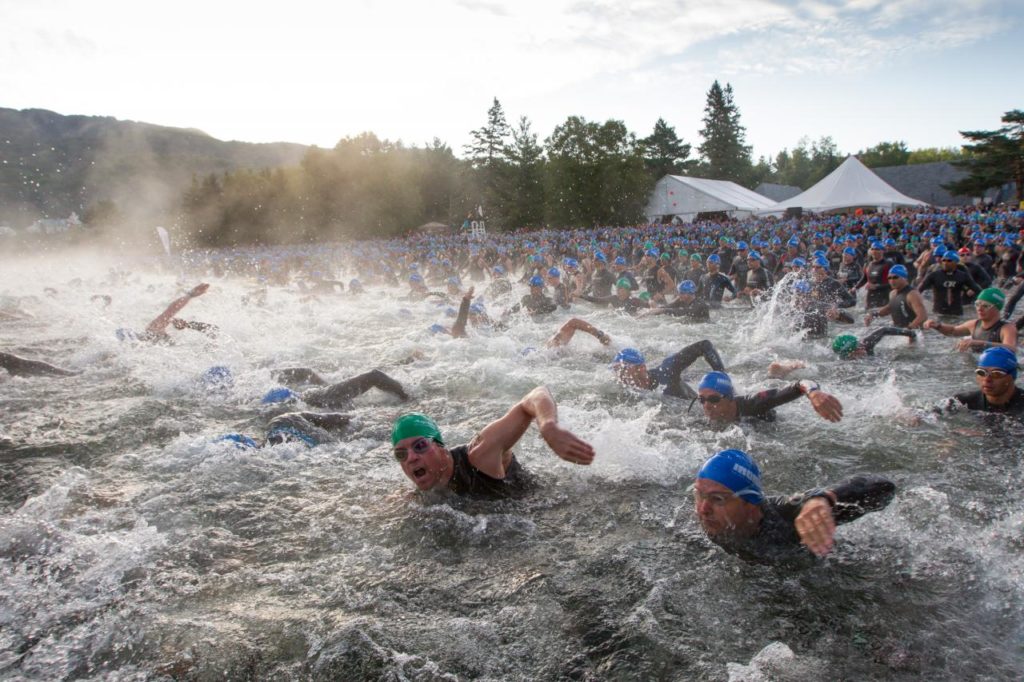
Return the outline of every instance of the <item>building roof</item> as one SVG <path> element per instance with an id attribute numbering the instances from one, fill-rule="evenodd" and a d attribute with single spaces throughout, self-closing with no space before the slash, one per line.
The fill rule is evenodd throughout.
<path id="1" fill-rule="evenodd" d="M 803 191 L 800 187 L 788 185 L 772 183 L 761 183 L 754 191 L 776 202 L 788 199 L 798 195 Z"/>
<path id="2" fill-rule="evenodd" d="M 747 211 L 753 212 L 771 206 L 774 201 L 730 181 L 708 179 L 674 175 L 666 175 L 657 183 L 646 208 L 645 215 L 650 216 L 684 215 L 691 216 L 701 213 L 714 212 Z"/>
<path id="3" fill-rule="evenodd" d="M 950 163 L 945 161 L 928 163 L 874 168 L 873 171 L 887 183 L 900 192 L 927 202 L 936 206 L 954 206 L 971 204 L 974 197 L 953 195 L 941 186 L 967 177 L 966 171 L 957 168 Z"/>

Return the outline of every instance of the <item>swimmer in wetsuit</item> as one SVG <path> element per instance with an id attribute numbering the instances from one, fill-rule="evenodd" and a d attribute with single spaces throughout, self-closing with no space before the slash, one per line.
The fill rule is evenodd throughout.
<path id="1" fill-rule="evenodd" d="M 1001 346 L 996 346 L 985 351 L 980 355 L 975 372 L 978 390 L 959 393 L 947 402 L 947 407 L 962 406 L 972 410 L 990 413 L 1005 414 L 1024 419 L 1024 391 L 1015 384 L 1018 372 L 1018 359 L 1014 353 Z"/>
<path id="2" fill-rule="evenodd" d="M 403 415 L 395 421 L 392 433 L 393 452 L 404 473 L 420 491 L 448 491 L 465 496 L 494 499 L 519 496 L 530 489 L 530 478 L 513 454 L 512 449 L 535 419 L 542 437 L 553 452 L 564 460 L 587 466 L 593 461 L 594 451 L 591 446 L 558 424 L 556 403 L 546 387 L 538 387 L 525 396 L 502 417 L 486 426 L 467 444 L 448 449 L 436 423 L 426 415 L 415 413 Z"/>
<path id="3" fill-rule="evenodd" d="M 509 316 L 518 312 L 524 309 L 534 316 L 552 313 L 558 308 L 557 304 L 544 294 L 544 283 L 542 278 L 538 275 L 534 275 L 529 279 L 530 293 L 522 297 L 520 302 L 508 309 L 502 316 L 503 320 Z"/>
<path id="4" fill-rule="evenodd" d="M 705 415 L 710 421 L 718 423 L 734 423 L 746 418 L 753 418 L 765 421 L 774 421 L 776 417 L 774 408 L 795 400 L 802 396 L 806 396 L 817 413 L 824 419 L 838 423 L 842 418 L 842 405 L 837 398 L 821 390 L 817 383 L 809 380 L 801 380 L 784 389 L 769 389 L 752 395 L 736 396 L 731 379 L 725 372 L 716 371 L 707 374 L 699 384 L 697 400 L 700 400 Z"/>
<path id="5" fill-rule="evenodd" d="M 308 368 L 287 368 L 275 371 L 274 376 L 278 381 L 293 387 L 304 384 L 314 384 L 317 388 L 306 390 L 299 394 L 288 388 L 276 388 L 268 392 L 261 401 L 265 404 L 283 402 L 294 399 L 299 399 L 312 406 L 331 409 L 347 407 L 353 399 L 373 388 L 389 393 L 404 401 L 410 398 L 399 382 L 377 368 L 344 381 L 329 385 L 315 372 Z"/>
<path id="6" fill-rule="evenodd" d="M 851 334 L 838 335 L 832 342 L 832 350 L 843 359 L 856 359 L 874 355 L 874 349 L 883 338 L 890 336 L 903 336 L 908 338 L 910 343 L 916 342 L 917 333 L 913 330 L 890 326 L 877 329 L 860 340 Z"/>
<path id="7" fill-rule="evenodd" d="M 217 441 L 231 441 L 241 448 L 258 448 L 292 442 L 302 442 L 308 447 L 315 447 L 322 444 L 336 442 L 340 433 L 344 432 L 351 420 L 350 416 L 339 413 L 291 412 L 279 415 L 273 418 L 268 424 L 265 438 L 262 443 L 242 434 L 235 433 L 222 436 Z"/>
<path id="8" fill-rule="evenodd" d="M 193 299 L 205 294 L 209 288 L 209 283 L 201 283 L 184 295 L 172 301 L 169 305 L 160 315 L 147 325 L 144 333 L 138 334 L 126 329 L 117 329 L 116 334 L 120 340 L 135 339 L 143 341 L 149 341 L 168 342 L 170 338 L 166 330 L 169 325 L 179 330 L 190 329 L 201 332 L 210 336 L 215 336 L 218 330 L 216 326 L 211 324 L 184 320 L 174 316 Z"/>
<path id="9" fill-rule="evenodd" d="M 946 336 L 970 336 L 957 343 L 956 350 L 963 352 L 967 351 L 980 352 L 987 348 L 1002 347 L 1012 352 L 1016 351 L 1018 335 L 1016 326 L 1001 318 L 1001 313 L 1005 300 L 1005 295 L 999 288 L 987 288 L 979 293 L 974 303 L 978 318 L 955 325 L 942 323 L 935 320 L 928 320 L 924 326 L 928 329 L 935 329 Z"/>
<path id="10" fill-rule="evenodd" d="M 710 312 L 707 303 L 697 298 L 696 294 L 697 290 L 696 284 L 691 280 L 683 280 L 677 287 L 678 296 L 675 301 L 669 304 L 639 312 L 640 316 L 657 315 L 666 315 L 674 317 L 681 317 L 694 322 L 710 322 Z"/>
<path id="11" fill-rule="evenodd" d="M 858 475 L 828 488 L 819 488 L 788 497 L 763 495 L 759 465 L 741 450 L 724 450 L 709 458 L 699 470 L 694 486 L 696 513 L 708 538 L 722 549 L 747 561 L 766 564 L 809 562 L 812 556 L 823 557 L 833 549 L 836 526 L 858 519 L 866 513 L 884 509 L 895 495 L 895 484 L 881 476 Z"/>
<path id="12" fill-rule="evenodd" d="M 882 316 L 891 315 L 894 327 L 910 329 L 920 329 L 927 322 L 927 314 L 923 300 L 920 293 L 909 284 L 909 274 L 905 265 L 894 265 L 888 271 L 888 282 L 891 289 L 889 296 L 888 303 L 875 311 L 868 310 L 865 317 L 865 325 L 869 325 L 876 316 Z"/>
<path id="13" fill-rule="evenodd" d="M 635 314 L 641 309 L 650 307 L 648 301 L 641 298 L 631 296 L 631 292 L 635 287 L 627 277 L 621 277 L 616 283 L 616 290 L 614 295 L 601 297 L 586 295 L 581 295 L 579 299 L 600 305 L 624 310 L 630 314 Z"/>
<path id="14" fill-rule="evenodd" d="M 617 354 L 611 366 L 619 383 L 629 387 L 645 390 L 653 390 L 664 384 L 663 395 L 691 399 L 697 399 L 697 393 L 681 379 L 681 374 L 701 356 L 713 370 L 724 371 L 724 365 L 719 354 L 710 341 L 705 339 L 689 345 L 662 361 L 658 367 L 652 370 L 647 368 L 643 355 L 635 348 L 625 348 Z"/>
<path id="15" fill-rule="evenodd" d="M 0 367 L 8 372 L 12 376 L 75 376 L 82 372 L 60 368 L 42 361 L 25 359 L 9 353 L 0 352 Z"/>

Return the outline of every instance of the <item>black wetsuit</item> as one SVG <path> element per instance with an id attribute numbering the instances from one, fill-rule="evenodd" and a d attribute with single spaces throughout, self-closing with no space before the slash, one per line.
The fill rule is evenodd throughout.
<path id="1" fill-rule="evenodd" d="M 907 300 L 907 296 L 914 289 L 908 284 L 904 288 L 897 291 L 895 295 L 891 296 L 889 301 L 890 313 L 893 322 L 895 326 L 905 328 L 916 318 L 916 314 Z"/>
<path id="2" fill-rule="evenodd" d="M 716 273 L 706 273 L 701 277 L 698 288 L 700 297 L 712 307 L 720 307 L 723 299 L 726 288 L 735 296 L 737 291 L 732 282 L 726 275 L 721 272 Z"/>
<path id="3" fill-rule="evenodd" d="M 1011 324 L 1003 320 L 998 320 L 992 327 L 985 329 L 981 320 L 977 319 L 971 334 L 971 339 L 983 341 L 994 344 L 1002 344 L 1000 332 L 1004 325 Z M 974 352 L 981 352 L 982 348 Z"/>
<path id="4" fill-rule="evenodd" d="M 591 278 L 590 287 L 590 293 L 596 297 L 603 297 L 611 295 L 613 287 L 616 281 L 615 275 L 605 267 L 595 270 Z"/>
<path id="5" fill-rule="evenodd" d="M 773 279 L 769 271 L 763 265 L 756 269 L 748 269 L 745 275 L 745 287 L 756 289 L 766 292 L 773 286 Z"/>
<path id="6" fill-rule="evenodd" d="M 879 342 L 884 338 L 888 336 L 902 336 L 913 339 L 916 338 L 916 332 L 912 330 L 904 328 L 892 326 L 886 326 L 873 331 L 858 342 L 859 347 L 864 349 L 868 355 L 874 355 L 874 349 Z"/>
<path id="7" fill-rule="evenodd" d="M 802 311 L 802 315 L 798 321 L 797 330 L 806 331 L 805 339 L 819 339 L 827 337 L 829 333 L 828 325 L 829 321 L 827 314 L 834 306 L 826 301 L 810 300 Z M 837 321 L 848 323 L 854 323 L 853 317 L 842 311 L 838 311 Z"/>
<path id="8" fill-rule="evenodd" d="M 953 400 L 965 406 L 971 410 L 981 411 L 989 413 L 1010 415 L 1016 417 L 1024 417 L 1024 390 L 1015 385 L 1013 395 L 1009 401 L 1001 405 L 990 404 L 980 389 L 956 394 Z"/>
<path id="9" fill-rule="evenodd" d="M 550 313 L 555 311 L 558 307 L 556 303 L 542 293 L 538 295 L 528 294 L 523 296 L 518 304 L 509 309 L 508 313 L 514 313 L 518 312 L 522 309 L 526 309 L 531 315 L 537 315 Z"/>
<path id="10" fill-rule="evenodd" d="M 695 298 L 689 302 L 685 302 L 680 299 L 657 309 L 665 314 L 675 317 L 684 317 L 692 321 L 699 322 L 705 322 L 710 321 L 709 307 L 705 302 Z"/>
<path id="11" fill-rule="evenodd" d="M 277 416 L 270 421 L 267 428 L 266 442 L 269 446 L 289 442 L 301 441 L 312 447 L 337 440 L 336 433 L 344 430 L 350 422 L 350 417 L 340 413 L 323 413 L 302 412 L 298 413 L 288 413 Z"/>
<path id="12" fill-rule="evenodd" d="M 860 279 L 862 274 L 862 265 L 855 260 L 849 264 L 843 263 L 838 266 L 836 277 L 847 289 L 851 289 L 855 287 Z"/>
<path id="13" fill-rule="evenodd" d="M 0 368 L 6 369 L 12 376 L 73 376 L 81 372 L 63 369 L 42 361 L 25 359 L 9 353 L 0 352 Z"/>
<path id="14" fill-rule="evenodd" d="M 876 288 L 869 288 L 867 294 L 867 309 L 884 306 L 888 301 L 889 292 L 886 287 L 887 275 L 892 263 L 884 258 L 879 261 L 870 261 L 864 266 L 863 275 L 857 284 L 857 288 L 866 284 L 873 284 Z"/>
<path id="15" fill-rule="evenodd" d="M 769 422 L 775 421 L 776 415 L 774 408 L 795 400 L 804 395 L 798 382 L 788 387 L 780 389 L 768 389 L 755 394 L 736 397 L 737 419 L 757 419 Z"/>
<path id="16" fill-rule="evenodd" d="M 828 499 L 825 489 L 816 489 L 788 497 L 778 496 L 766 497 L 760 504 L 763 517 L 756 533 L 751 537 L 741 539 L 722 535 L 709 538 L 725 550 L 747 561 L 764 564 L 809 563 L 814 562 L 814 556 L 801 542 L 795 527 L 795 521 L 805 503 L 816 496 Z M 894 483 L 883 477 L 875 475 L 856 475 L 830 488 L 837 500 L 832 513 L 836 524 L 844 524 L 855 520 L 867 513 L 884 509 L 894 497 L 896 487 Z"/>
<path id="17" fill-rule="evenodd" d="M 691 387 L 681 380 L 681 373 L 699 358 L 703 357 L 712 370 L 719 371 L 724 371 L 724 365 L 717 351 L 709 340 L 702 340 L 687 346 L 664 360 L 657 368 L 647 371 L 652 383 L 648 388 L 653 389 L 660 385 L 666 385 L 663 394 L 668 396 L 692 399 L 698 395 Z"/>
<path id="18" fill-rule="evenodd" d="M 749 268 L 747 264 L 747 260 L 746 255 L 737 255 L 732 261 L 729 273 L 733 278 L 736 289 L 741 290 L 749 286 L 747 281 Z"/>
<path id="19" fill-rule="evenodd" d="M 822 281 L 818 282 L 812 283 L 811 297 L 815 300 L 840 308 L 846 308 L 853 307 L 856 303 L 856 297 L 849 292 L 839 281 L 830 277 L 826 277 Z M 885 296 L 888 297 L 888 291 Z"/>
<path id="20" fill-rule="evenodd" d="M 342 382 L 322 388 L 311 389 L 302 393 L 302 400 L 311 406 L 326 408 L 338 408 L 347 406 L 352 399 L 375 387 L 383 391 L 391 393 L 404 400 L 408 397 L 399 383 L 379 370 L 373 370 Z"/>
<path id="21" fill-rule="evenodd" d="M 947 273 L 944 268 L 940 267 L 929 272 L 918 286 L 921 292 L 930 287 L 933 291 L 933 310 L 936 314 L 958 316 L 963 315 L 963 294 L 969 288 L 976 293 L 982 290 L 964 267 L 958 267 L 951 273 Z"/>
<path id="22" fill-rule="evenodd" d="M 468 458 L 469 444 L 458 446 L 449 450 L 453 460 L 453 473 L 447 488 L 457 494 L 475 498 L 490 499 L 516 498 L 529 491 L 533 486 L 533 480 L 514 456 L 505 470 L 505 478 L 497 479 L 489 476 L 473 467 Z"/>

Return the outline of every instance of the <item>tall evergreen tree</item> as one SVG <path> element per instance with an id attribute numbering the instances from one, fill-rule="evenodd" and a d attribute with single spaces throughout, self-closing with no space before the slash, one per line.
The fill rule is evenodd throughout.
<path id="1" fill-rule="evenodd" d="M 723 90 L 716 79 L 708 91 L 703 122 L 704 126 L 700 132 L 703 141 L 698 148 L 702 159 L 702 171 L 711 178 L 729 180 L 740 183 L 748 183 L 751 172 L 751 147 L 745 144 L 745 129 L 740 122 L 740 113 L 734 101 L 731 85 L 727 83 Z"/>
<path id="2" fill-rule="evenodd" d="M 521 116 L 518 127 L 512 131 L 512 144 L 507 148 L 508 161 L 510 166 L 507 187 L 511 194 L 506 198 L 507 216 L 506 223 L 512 228 L 541 226 L 543 218 L 544 198 L 543 176 L 544 168 L 543 148 L 537 143 L 537 135 L 532 131 L 530 122 L 526 116 Z"/>
<path id="3" fill-rule="evenodd" d="M 471 131 L 472 142 L 464 147 L 477 176 L 477 183 L 482 191 L 477 203 L 483 204 L 488 223 L 492 227 L 505 228 L 509 212 L 508 201 L 510 196 L 509 183 L 508 140 L 512 133 L 499 100 L 494 97 L 492 106 L 488 111 L 487 123 L 481 128 Z"/>
<path id="4" fill-rule="evenodd" d="M 1024 200 L 1024 110 L 1010 110 L 1001 117 L 1003 126 L 994 131 L 960 131 L 961 135 L 973 144 L 964 144 L 964 151 L 971 155 L 960 161 L 955 161 L 954 165 L 968 171 L 968 177 L 943 187 L 958 195 L 976 195 L 1011 181 L 1016 182 L 1016 200 L 1019 206 Z"/>
<path id="5" fill-rule="evenodd" d="M 640 141 L 640 146 L 644 157 L 645 165 L 652 178 L 656 181 L 665 175 L 671 174 L 676 175 L 686 173 L 696 165 L 694 161 L 689 159 L 691 151 L 691 145 L 683 142 L 676 133 L 675 129 L 660 117 L 655 124 L 652 134 Z"/>

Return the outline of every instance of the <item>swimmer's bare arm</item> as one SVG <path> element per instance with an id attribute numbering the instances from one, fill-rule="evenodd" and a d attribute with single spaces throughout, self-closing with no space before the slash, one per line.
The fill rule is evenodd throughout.
<path id="1" fill-rule="evenodd" d="M 529 427 L 531 422 L 536 420 L 542 437 L 551 449 L 561 458 L 574 463 L 587 465 L 593 461 L 594 451 L 590 445 L 558 425 L 556 403 L 546 387 L 536 387 L 502 417 L 485 427 L 470 444 L 468 459 L 475 468 L 493 478 L 504 478 L 506 468 L 512 461 L 512 449 Z"/>
<path id="2" fill-rule="evenodd" d="M 205 283 L 201 283 L 188 292 L 187 294 L 173 301 L 161 315 L 160 315 L 147 325 L 146 331 L 155 334 L 163 334 L 168 325 L 178 312 L 186 306 L 191 299 L 202 295 L 208 290 L 209 284 Z"/>
<path id="3" fill-rule="evenodd" d="M 548 347 L 558 347 L 566 345 L 570 342 L 576 331 L 582 331 L 592 335 L 596 338 L 604 345 L 610 344 L 610 338 L 607 334 L 585 321 L 579 318 L 570 318 L 548 342 Z"/>
<path id="4" fill-rule="evenodd" d="M 474 293 L 475 287 L 470 287 L 462 298 L 456 321 L 451 330 L 451 335 L 456 338 L 462 338 L 466 336 L 465 330 L 468 318 L 469 309 Z"/>

